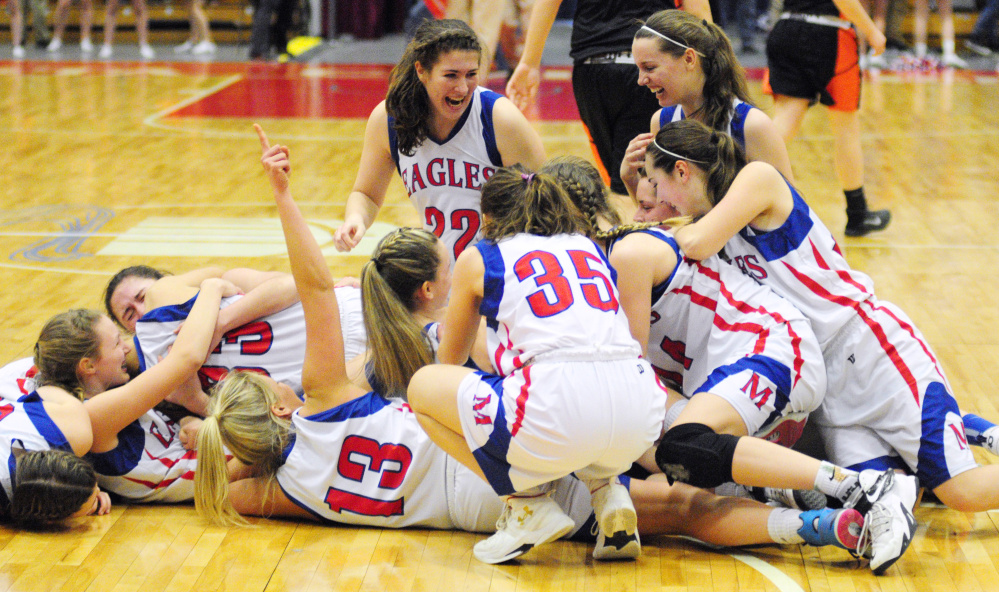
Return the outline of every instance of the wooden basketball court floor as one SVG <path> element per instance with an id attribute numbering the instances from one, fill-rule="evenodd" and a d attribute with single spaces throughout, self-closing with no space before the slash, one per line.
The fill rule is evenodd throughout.
<path id="1" fill-rule="evenodd" d="M 273 140 L 290 145 L 293 163 L 292 188 L 337 274 L 358 274 L 364 254 L 338 255 L 329 244 L 356 171 L 365 115 L 384 94 L 387 67 L 228 64 L 0 62 L 0 311 L 0 362 L 28 356 L 42 323 L 52 315 L 72 307 L 98 307 L 103 286 L 117 269 L 140 262 L 179 272 L 208 265 L 288 270 L 282 239 L 250 123 L 260 122 Z M 81 520 L 65 532 L 37 534 L 0 529 L 0 590 L 126 591 L 181 590 L 564 590 L 989 591 L 999 589 L 999 527 L 994 513 L 965 514 L 926 504 L 916 510 L 919 528 L 910 550 L 884 577 L 875 577 L 841 550 L 789 546 L 716 551 L 676 537 L 645 538 L 644 554 L 636 563 L 596 564 L 584 544 L 564 542 L 549 545 L 508 566 L 485 566 L 471 558 L 471 546 L 482 537 L 465 533 L 337 528 L 285 521 L 257 520 L 255 528 L 218 528 L 205 525 L 189 506 L 120 506 L 108 516 Z M 874 207 L 891 207 L 895 220 L 886 232 L 840 243 L 851 264 L 874 277 L 880 297 L 904 308 L 936 349 L 964 411 L 999 419 L 999 314 L 996 307 L 999 206 L 999 95 L 994 74 L 950 73 L 908 77 L 885 74 L 867 81 L 862 110 L 867 192 Z M 821 110 L 815 109 L 789 148 L 798 186 L 839 238 L 846 219 L 831 162 L 832 140 Z M 535 119 L 550 154 L 590 155 L 583 131 L 576 119 L 566 70 L 549 70 Z M 373 236 L 392 226 L 419 222 L 399 183 L 394 182 Z M 998 460 L 978 449 L 980 463 Z"/>

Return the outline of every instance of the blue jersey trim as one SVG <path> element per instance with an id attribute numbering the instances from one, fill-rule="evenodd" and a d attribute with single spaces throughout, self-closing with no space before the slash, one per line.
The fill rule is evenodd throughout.
<path id="1" fill-rule="evenodd" d="M 746 145 L 745 136 L 745 125 L 748 114 L 754 107 L 748 103 L 740 101 L 735 107 L 730 124 L 730 128 L 731 136 L 744 150 Z"/>
<path id="2" fill-rule="evenodd" d="M 118 444 L 114 449 L 101 453 L 88 453 L 85 457 L 93 466 L 98 474 L 106 476 L 120 476 L 128 474 L 138 463 L 141 459 L 145 443 L 145 433 L 138 420 L 128 425 L 117 434 Z"/>
<path id="3" fill-rule="evenodd" d="M 200 291 L 187 301 L 181 304 L 164 306 L 149 311 L 140 318 L 137 322 L 142 323 L 156 322 L 165 323 L 182 321 L 186 320 L 191 311 Z"/>
<path id="4" fill-rule="evenodd" d="M 139 368 L 139 373 L 146 371 L 147 367 L 146 368 L 145 356 L 143 352 L 141 344 L 138 336 L 132 336 L 133 344 L 136 355 L 138 360 Z"/>
<path id="5" fill-rule="evenodd" d="M 795 250 L 804 243 L 814 224 L 810 215 L 810 209 L 798 192 L 789 183 L 794 204 L 793 208 L 787 219 L 779 228 L 766 232 L 753 230 L 753 235 L 745 227 L 739 231 L 740 236 L 757 249 L 767 261 L 777 261 Z"/>
<path id="6" fill-rule="evenodd" d="M 676 275 L 679 265 L 683 258 L 678 245 L 673 237 L 660 230 L 650 228 L 638 231 L 654 237 L 664 242 L 672 248 L 677 258 L 677 263 L 665 281 L 657 285 L 654 285 L 652 290 L 651 301 L 656 302 L 663 296 Z"/>
<path id="7" fill-rule="evenodd" d="M 388 136 L 391 155 L 395 163 L 397 172 L 401 175 L 400 161 L 398 147 L 398 137 L 393 125 L 394 123 L 394 118 L 389 115 L 387 120 L 388 124 Z"/>
<path id="8" fill-rule="evenodd" d="M 480 380 L 490 386 L 498 400 L 497 411 L 495 416 L 493 430 L 485 444 L 472 452 L 490 485 L 498 495 L 509 495 L 516 492 L 509 477 L 510 465 L 506 459 L 509 448 L 511 436 L 508 429 L 503 402 L 503 377 L 485 373 L 478 372 Z"/>
<path id="9" fill-rule="evenodd" d="M 488 155 L 492 164 L 498 167 L 502 167 L 503 165 L 501 156 L 497 146 L 492 113 L 495 102 L 503 96 L 491 90 L 483 90 L 480 94 L 481 107 L 480 118 L 482 129 L 483 138 Z"/>
<path id="10" fill-rule="evenodd" d="M 954 477 L 949 473 L 944 441 L 946 426 L 946 417 L 949 412 L 961 417 L 961 412 L 955 399 L 942 382 L 931 382 L 926 388 L 923 394 L 920 446 L 918 452 L 917 476 L 922 486 L 933 489 Z"/>
<path id="11" fill-rule="evenodd" d="M 52 449 L 60 449 L 72 452 L 72 448 L 62 432 L 45 411 L 42 400 L 36 391 L 21 398 L 20 401 L 26 414 L 38 432 Z"/>
<path id="12" fill-rule="evenodd" d="M 452 139 L 460 132 L 471 114 L 472 108 L 472 102 L 470 102 L 468 107 L 466 108 L 461 117 L 445 139 L 439 141 L 428 134 L 427 139 L 439 145 L 443 145 L 448 143 Z"/>
<path id="13" fill-rule="evenodd" d="M 665 107 L 660 110 L 660 128 L 664 127 L 668 123 L 672 122 L 675 112 L 679 107 L 675 105 L 673 106 Z"/>
<path id="14" fill-rule="evenodd" d="M 493 321 L 497 318 L 499 306 L 503 296 L 505 284 L 504 278 L 505 274 L 505 268 L 502 255 L 497 244 L 492 241 L 482 240 L 475 244 L 475 248 L 479 250 L 483 260 L 484 268 L 483 288 L 484 296 L 479 308 L 480 314 Z"/>
<path id="15" fill-rule="evenodd" d="M 301 508 L 320 521 L 329 524 L 337 524 L 337 522 L 331 520 L 320 514 L 292 495 L 281 485 L 280 480 L 275 479 L 284 495 L 288 499 L 296 505 Z"/>
<path id="16" fill-rule="evenodd" d="M 777 391 L 775 395 L 774 406 L 777 413 L 781 413 L 789 402 L 789 395 L 791 388 L 791 371 L 787 366 L 767 356 L 757 354 L 741 358 L 735 362 L 718 368 L 711 372 L 703 384 L 697 387 L 691 396 L 695 395 L 700 392 L 709 392 L 713 386 L 725 379 L 742 371 L 749 370 L 765 377 L 775 384 Z M 763 425 L 775 418 L 771 417 Z"/>
<path id="17" fill-rule="evenodd" d="M 371 391 L 357 398 L 327 410 L 308 416 L 300 416 L 305 420 L 316 422 L 332 423 L 345 421 L 351 419 L 368 417 L 380 411 L 391 403 L 379 394 Z"/>

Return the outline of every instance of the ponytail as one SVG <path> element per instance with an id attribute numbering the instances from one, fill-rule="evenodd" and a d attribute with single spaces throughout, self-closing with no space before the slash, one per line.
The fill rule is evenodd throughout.
<path id="1" fill-rule="evenodd" d="M 585 234 L 588 223 L 580 211 L 571 201 L 555 178 L 545 173 L 533 173 L 520 164 L 498 169 L 482 188 L 480 208 L 485 219 L 482 228 L 483 237 L 494 241 L 519 233 L 527 233 L 542 236 L 553 236 L 559 234 Z"/>
<path id="2" fill-rule="evenodd" d="M 283 462 L 283 453 L 290 439 L 291 424 L 288 420 L 275 416 L 270 409 L 277 403 L 277 395 L 258 373 L 244 371 L 233 371 L 217 385 L 209 403 L 208 414 L 199 430 L 198 441 L 198 467 L 195 477 L 195 505 L 200 515 L 217 524 L 246 524 L 229 502 L 229 477 L 225 449 L 229 450 L 236 459 L 245 465 L 254 467 L 256 476 L 270 483 Z M 263 498 L 260 502 L 262 509 L 267 500 Z"/>
<path id="3" fill-rule="evenodd" d="M 731 136 L 708 128 L 700 122 L 690 119 L 675 122 L 671 122 L 662 127 L 656 135 L 654 142 L 647 147 L 647 155 L 651 156 L 655 168 L 671 173 L 677 161 L 683 160 L 705 171 L 707 183 L 707 197 L 714 206 L 724 197 L 739 171 L 746 165 L 744 152 Z"/>
<path id="4" fill-rule="evenodd" d="M 418 369 L 434 362 L 434 353 L 423 329 L 412 316 L 417 310 L 416 292 L 427 282 L 435 280 L 441 264 L 437 238 L 427 231 L 402 227 L 383 238 L 378 245 L 371 259 L 362 267 L 361 288 L 363 312 L 375 382 L 381 387 L 383 396 L 405 398 L 409 381 Z"/>
<path id="5" fill-rule="evenodd" d="M 734 112 L 734 103 L 736 99 L 746 102 L 750 101 L 744 70 L 738 61 L 728 38 L 719 26 L 679 10 L 663 10 L 652 15 L 635 35 L 635 39 L 647 38 L 657 40 L 658 50 L 679 59 L 690 48 L 698 55 L 705 80 L 702 92 L 703 105 L 694 113 L 686 113 L 687 117 L 697 118 L 713 129 L 725 131 Z"/>
<path id="6" fill-rule="evenodd" d="M 198 463 L 195 475 L 194 501 L 197 512 L 204 519 L 214 524 L 227 526 L 238 525 L 243 526 L 248 523 L 236 512 L 229 499 L 229 474 L 225 451 L 217 418 L 212 415 L 205 417 L 198 431 Z"/>
<path id="7" fill-rule="evenodd" d="M 617 211 L 612 208 L 608 200 L 608 190 L 595 166 L 581 157 L 565 155 L 551 159 L 538 171 L 552 176 L 560 183 L 573 205 L 580 210 L 587 222 L 587 235 L 592 237 L 599 229 L 598 221 L 601 217 L 613 226 L 619 225 L 621 220 Z"/>

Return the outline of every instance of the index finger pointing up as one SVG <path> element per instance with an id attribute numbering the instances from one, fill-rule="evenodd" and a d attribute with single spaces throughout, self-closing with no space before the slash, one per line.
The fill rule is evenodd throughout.
<path id="1" fill-rule="evenodd" d="M 266 151 L 270 148 L 270 144 L 266 135 L 259 124 L 254 123 L 253 126 L 258 135 L 261 145 L 263 150 Z"/>

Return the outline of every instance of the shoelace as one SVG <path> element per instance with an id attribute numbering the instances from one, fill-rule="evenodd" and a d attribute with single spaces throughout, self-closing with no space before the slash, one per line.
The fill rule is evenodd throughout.
<path id="1" fill-rule="evenodd" d="M 504 530 L 508 522 L 509 518 L 512 514 L 513 510 L 512 506 L 508 504 L 504 504 L 504 508 L 500 516 L 497 521 L 496 526 L 497 532 Z"/>
<path id="2" fill-rule="evenodd" d="M 889 529 L 891 521 L 891 517 L 882 504 L 876 504 L 877 511 L 874 506 L 865 518 L 864 524 L 858 542 L 855 557 L 871 557 L 873 539 L 881 536 Z"/>

